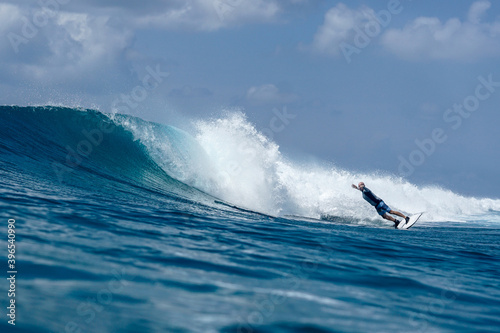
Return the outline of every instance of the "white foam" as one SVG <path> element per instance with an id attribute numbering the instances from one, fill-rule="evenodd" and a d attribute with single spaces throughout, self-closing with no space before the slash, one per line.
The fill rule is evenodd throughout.
<path id="1" fill-rule="evenodd" d="M 148 136 L 145 144 L 155 151 L 154 158 L 164 160 L 159 163 L 171 176 L 183 175 L 181 180 L 206 192 L 236 205 L 272 215 L 280 215 L 291 214 L 317 218 L 322 215 L 330 215 L 361 219 L 378 218 L 374 209 L 362 197 L 360 192 L 351 188 L 351 184 L 364 181 L 369 188 L 392 208 L 407 213 L 426 212 L 425 221 L 464 221 L 470 216 L 488 214 L 489 210 L 500 211 L 500 200 L 469 198 L 454 193 L 448 190 L 433 186 L 419 187 L 395 176 L 387 175 L 354 173 L 332 166 L 292 162 L 280 153 L 278 145 L 259 132 L 246 118 L 242 112 L 227 112 L 222 118 L 195 121 L 195 139 L 204 152 L 203 158 L 199 158 L 198 154 L 178 154 L 171 148 L 158 150 L 157 147 L 171 147 L 166 142 L 154 143 L 161 138 Z M 176 164 L 165 162 L 175 160 Z M 159 157 L 159 151 L 165 156 Z"/>
<path id="2" fill-rule="evenodd" d="M 239 112 L 232 112 L 219 119 L 197 122 L 198 131 L 196 139 L 204 149 L 217 172 L 218 187 L 205 190 L 229 202 L 259 211 L 276 215 L 285 214 L 296 214 L 316 218 L 323 214 L 363 219 L 370 215 L 376 217 L 376 211 L 361 198 L 361 193 L 351 188 L 351 184 L 363 181 L 378 195 L 384 199 L 393 209 L 401 210 L 407 213 L 426 212 L 425 220 L 436 221 L 462 221 L 468 216 L 488 213 L 489 209 L 500 210 L 500 200 L 468 198 L 438 187 L 419 187 L 395 176 L 371 174 L 357 174 L 331 166 L 327 167 L 319 165 L 302 165 L 287 160 L 279 151 L 279 147 L 263 135 Z"/>

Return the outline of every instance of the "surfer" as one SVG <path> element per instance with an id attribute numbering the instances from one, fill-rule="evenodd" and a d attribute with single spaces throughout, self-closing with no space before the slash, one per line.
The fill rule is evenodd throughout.
<path id="1" fill-rule="evenodd" d="M 386 219 L 395 223 L 395 229 L 399 225 L 400 221 L 389 215 L 390 214 L 396 215 L 405 219 L 407 223 L 410 218 L 397 211 L 392 210 L 386 205 L 384 201 L 375 195 L 372 191 L 367 188 L 363 182 L 360 182 L 357 186 L 353 184 L 352 185 L 353 188 L 358 190 L 363 193 L 363 198 L 369 203 L 374 206 L 377 211 L 379 215 Z"/>

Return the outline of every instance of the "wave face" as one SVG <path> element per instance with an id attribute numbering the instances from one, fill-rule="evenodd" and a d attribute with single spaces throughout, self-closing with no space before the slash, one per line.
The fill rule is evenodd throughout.
<path id="1" fill-rule="evenodd" d="M 162 125 L 126 115 L 118 114 L 107 115 L 97 111 L 52 107 L 2 107 L 1 114 L 4 134 L 0 143 L 12 156 L 11 164 L 16 159 L 30 159 L 31 170 L 23 170 L 29 173 L 41 172 L 55 183 L 80 186 L 87 183 L 86 179 L 118 179 L 123 182 L 172 194 L 186 199 L 212 205 L 214 197 L 235 205 L 270 215 L 295 215 L 315 218 L 330 216 L 368 222 L 378 219 L 375 212 L 350 185 L 362 181 L 392 208 L 408 213 L 425 212 L 425 221 L 464 221 L 472 217 L 497 218 L 495 211 L 500 211 L 500 200 L 465 197 L 437 187 L 419 187 L 395 176 L 372 173 L 355 173 L 334 166 L 295 162 L 280 154 L 278 145 L 259 132 L 240 112 L 227 113 L 218 119 L 194 121 L 195 133 L 190 134 L 172 126 Z"/>

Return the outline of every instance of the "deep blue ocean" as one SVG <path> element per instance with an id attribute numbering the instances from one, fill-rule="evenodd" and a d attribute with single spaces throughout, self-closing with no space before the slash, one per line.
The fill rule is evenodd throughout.
<path id="1" fill-rule="evenodd" d="M 149 122 L 136 117 L 73 108 L 1 106 L 0 111 L 0 211 L 3 231 L 0 240 L 2 276 L 0 332 L 351 332 L 500 332 L 500 199 L 468 198 L 439 187 L 415 185 L 395 176 L 377 173 L 361 174 L 318 163 L 293 161 L 284 156 L 274 142 L 263 135 L 238 111 L 213 119 L 199 120 L 184 129 Z M 362 181 L 393 208 L 409 213 L 426 212 L 411 230 L 394 230 L 389 222 L 382 220 L 349 184 Z M 15 327 L 8 323 L 7 239 L 9 219 L 15 219 L 16 301 Z"/>

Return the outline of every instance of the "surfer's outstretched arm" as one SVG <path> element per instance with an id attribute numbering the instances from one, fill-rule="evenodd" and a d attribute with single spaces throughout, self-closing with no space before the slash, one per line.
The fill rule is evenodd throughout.
<path id="1" fill-rule="evenodd" d="M 356 189 L 361 191 L 356 185 L 352 184 L 352 188 Z"/>

